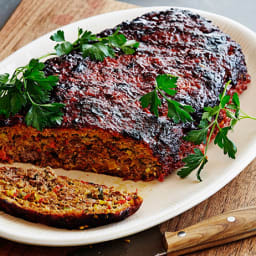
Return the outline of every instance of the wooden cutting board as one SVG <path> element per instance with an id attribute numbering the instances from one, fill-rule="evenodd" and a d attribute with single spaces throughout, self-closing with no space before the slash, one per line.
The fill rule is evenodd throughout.
<path id="1" fill-rule="evenodd" d="M 90 16 L 117 10 L 136 7 L 132 5 L 111 0 L 23 0 L 14 13 L 0 32 L 0 40 L 1 44 L 0 61 L 21 47 L 38 37 L 59 27 Z M 227 185 L 220 191 L 210 198 L 197 206 L 177 217 L 160 225 L 162 231 L 174 231 L 196 223 L 204 219 L 228 210 L 236 209 L 242 207 L 256 205 L 256 195 L 255 191 L 256 183 L 256 160 L 254 160 L 240 175 Z M 19 255 L 34 256 L 45 255 L 50 256 L 67 255 L 72 252 L 81 251 L 81 247 L 55 248 L 51 248 L 35 246 L 21 245 L 4 239 L 0 239 L 0 256 L 14 256 Z M 215 255 L 232 256 L 256 256 L 256 237 L 194 254 L 194 256 L 211 256 Z M 137 256 L 144 255 L 139 247 Z M 129 254 L 129 249 L 124 256 L 134 256 Z M 133 247 L 133 241 L 128 245 Z M 147 239 L 143 242 L 147 245 Z M 113 256 L 115 251 L 113 247 Z M 87 254 L 78 254 L 82 256 Z"/>
<path id="2" fill-rule="evenodd" d="M 137 6 L 112 0 L 22 0 L 22 1 L 16 10 L 0 32 L 0 40 L 1 44 L 0 61 L 12 53 L 33 40 L 61 26 L 95 15 L 118 10 L 131 8 Z"/>

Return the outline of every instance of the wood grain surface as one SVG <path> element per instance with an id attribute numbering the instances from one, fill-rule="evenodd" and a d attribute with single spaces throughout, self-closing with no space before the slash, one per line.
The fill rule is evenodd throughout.
<path id="1" fill-rule="evenodd" d="M 1 60 L 16 50 L 38 37 L 60 26 L 94 15 L 111 11 L 134 7 L 134 6 L 112 0 L 23 0 L 12 16 L 0 32 L 0 39 L 2 51 L 0 53 L 0 60 Z M 249 206 L 256 206 L 256 194 L 255 190 L 256 184 L 256 160 L 254 160 L 239 176 L 212 197 L 202 203 L 179 216 L 172 219 L 159 226 L 162 232 L 179 230 L 210 217 L 227 211 Z M 70 255 L 88 255 L 86 254 L 76 254 L 77 251 L 81 251 L 81 247 L 53 248 L 24 245 L 5 240 L 0 238 L 0 256 L 4 255 L 15 256 L 23 255 L 27 256 L 48 255 L 46 256 Z M 208 250 L 192 254 L 194 256 L 220 256 L 224 255 L 233 256 L 256 256 L 256 237 L 251 238 L 221 246 Z M 127 249 L 123 256 L 146 256 L 137 244 L 136 254 L 129 254 Z M 127 246 L 133 246 L 132 240 Z M 114 247 L 112 256 L 120 255 L 114 253 Z M 147 244 L 147 238 L 143 243 Z M 143 235 L 143 233 L 136 236 L 138 237 Z"/>
<path id="2" fill-rule="evenodd" d="M 198 251 L 206 248 L 210 248 L 225 244 L 231 242 L 239 240 L 256 235 L 256 206 L 252 207 L 248 207 L 226 212 L 219 215 L 214 216 L 204 220 L 196 224 L 175 232 L 165 232 L 165 247 L 170 255 L 183 255 L 189 253 Z"/>
<path id="3" fill-rule="evenodd" d="M 255 191 L 256 179 L 256 160 L 254 160 L 248 167 L 243 170 L 243 172 L 221 190 L 207 200 L 179 216 L 171 220 L 166 222 L 161 225 L 161 231 L 173 231 L 180 230 L 188 226 L 193 225 L 207 218 L 224 212 L 244 207 L 255 206 L 256 204 L 256 195 Z M 207 250 L 197 253 L 191 254 L 191 256 L 217 256 L 221 255 L 234 256 L 256 256 L 256 237 L 252 237 L 247 239 Z"/>
<path id="4" fill-rule="evenodd" d="M 12 53 L 33 40 L 61 26 L 95 15 L 118 10 L 131 8 L 136 6 L 125 3 L 117 2 L 113 0 L 23 0 L 11 17 L 0 32 L 1 49 L 5 49 L 0 51 L 0 61 Z"/>

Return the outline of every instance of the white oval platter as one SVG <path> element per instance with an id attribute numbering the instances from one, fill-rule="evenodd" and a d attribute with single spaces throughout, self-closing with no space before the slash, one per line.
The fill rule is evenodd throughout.
<path id="1" fill-rule="evenodd" d="M 144 203 L 137 213 L 121 222 L 87 230 L 69 230 L 53 228 L 44 225 L 31 223 L 0 212 L 0 236 L 11 240 L 29 244 L 53 246 L 65 246 L 90 244 L 119 238 L 142 231 L 180 214 L 211 196 L 228 183 L 244 169 L 256 156 L 256 123 L 248 120 L 239 123 L 232 134 L 232 138 L 238 147 L 237 160 L 231 160 L 212 144 L 209 149 L 209 162 L 202 174 L 203 182 L 198 183 L 194 175 L 182 180 L 174 173 L 163 182 L 156 181 L 150 182 L 140 182 L 124 181 L 119 178 L 76 171 L 57 170 L 57 174 L 64 174 L 72 177 L 84 179 L 101 184 L 112 185 L 119 189 L 125 189 L 133 191 L 137 188 L 144 199 Z M 244 111 L 253 115 L 256 108 L 256 88 L 254 84 L 256 80 L 256 35 L 246 27 L 232 20 L 215 14 L 197 10 L 191 10 L 210 19 L 241 45 L 246 58 L 247 64 L 252 81 L 248 89 L 241 97 L 241 105 Z M 163 10 L 171 7 L 152 7 L 148 8 L 139 8 L 109 13 L 85 19 L 63 27 L 67 38 L 71 40 L 75 39 L 78 27 L 98 32 L 106 28 L 112 27 L 123 21 L 132 19 L 145 13 L 155 10 Z M 48 39 L 52 32 L 37 39 L 19 50 L 0 63 L 0 73 L 11 72 L 18 66 L 27 64 L 30 59 L 41 56 L 53 50 L 54 43 Z"/>

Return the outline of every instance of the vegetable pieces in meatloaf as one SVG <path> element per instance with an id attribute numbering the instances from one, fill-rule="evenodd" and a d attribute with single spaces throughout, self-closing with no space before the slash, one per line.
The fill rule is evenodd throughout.
<path id="1" fill-rule="evenodd" d="M 7 117 L 0 115 L 0 162 L 20 162 L 31 163 L 39 166 L 90 171 L 112 175 L 134 180 L 143 180 L 147 181 L 157 179 L 161 181 L 169 174 L 184 165 L 183 159 L 194 152 L 195 145 L 191 142 L 182 140 L 185 135 L 199 125 L 205 107 L 213 108 L 219 104 L 219 96 L 223 91 L 226 82 L 232 80 L 226 93 L 231 94 L 236 91 L 240 94 L 245 90 L 250 81 L 241 47 L 211 22 L 197 14 L 187 10 L 171 9 L 165 11 L 153 12 L 138 17 L 131 21 L 124 22 L 112 29 L 107 29 L 96 37 L 109 37 L 119 28 L 121 33 L 129 40 L 135 40 L 141 44 L 132 55 L 124 54 L 120 51 L 115 52 L 115 58 L 106 57 L 103 62 L 84 58 L 82 52 L 75 50 L 64 56 L 48 59 L 44 64 L 44 73 L 46 77 L 59 76 L 59 81 L 51 92 L 49 102 L 64 103 L 62 123 L 53 129 L 51 125 L 42 125 L 48 127 L 41 132 L 31 127 L 26 125 L 26 107 L 16 115 Z M 170 97 L 171 101 L 169 105 L 173 115 L 177 116 L 177 106 L 190 105 L 195 111 L 192 115 L 194 121 L 175 123 L 171 118 L 167 118 L 169 106 L 163 101 L 159 111 L 159 118 L 141 107 L 139 100 L 142 96 L 155 90 L 155 79 L 160 74 L 170 74 L 179 78 L 177 82 L 177 93 Z M 218 120 L 224 127 L 229 125 L 229 119 L 221 115 Z M 152 93 L 152 101 L 156 100 L 156 93 Z M 39 118 L 34 118 L 35 124 Z M 203 144 L 197 147 L 203 148 Z"/>
<path id="2" fill-rule="evenodd" d="M 2 167 L 0 170 L 0 209 L 12 215 L 23 218 L 30 221 L 46 224 L 52 226 L 71 229 L 81 229 L 89 227 L 102 225 L 113 222 L 119 221 L 131 215 L 137 211 L 142 202 L 142 198 L 135 193 L 121 192 L 117 191 L 112 187 L 85 182 L 81 180 L 71 179 L 64 176 L 57 176 L 53 170 L 48 167 L 44 170 L 34 169 L 25 169 L 13 167 Z"/>

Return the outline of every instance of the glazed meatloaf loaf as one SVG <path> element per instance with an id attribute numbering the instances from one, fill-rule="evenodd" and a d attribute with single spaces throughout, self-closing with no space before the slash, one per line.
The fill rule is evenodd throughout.
<path id="1" fill-rule="evenodd" d="M 182 166 L 182 158 L 192 152 L 194 145 L 182 139 L 185 134 L 196 126 L 200 120 L 204 107 L 217 105 L 220 101 L 218 97 L 227 81 L 231 80 L 231 86 L 228 90 L 229 95 L 236 91 L 240 94 L 245 90 L 250 80 L 241 47 L 210 21 L 199 15 L 186 10 L 172 9 L 165 11 L 148 13 L 131 21 L 120 23 L 120 31 L 129 39 L 135 39 L 141 43 L 135 54 L 127 55 L 117 51 L 115 58 L 106 57 L 103 62 L 93 61 L 88 58 L 83 58 L 81 53 L 74 51 L 67 55 L 46 60 L 45 75 L 59 75 L 59 81 L 51 96 L 53 101 L 65 103 L 63 123 L 58 127 L 46 129 L 40 132 L 30 127 L 26 127 L 22 113 L 6 120 L 2 117 L 0 123 L 0 161 L 14 162 L 28 162 L 42 166 L 61 167 L 67 169 L 76 169 L 113 175 L 135 180 L 151 180 L 157 178 L 161 180 L 174 170 Z M 194 122 L 177 124 L 166 117 L 167 109 L 163 103 L 158 119 L 146 109 L 142 109 L 139 101 L 140 97 L 154 88 L 156 75 L 166 73 L 178 76 L 178 92 L 173 98 L 183 104 L 190 105 L 196 110 L 193 114 Z M 105 36 L 114 32 L 116 28 L 104 30 L 99 36 Z M 229 119 L 223 118 L 222 123 L 227 123 Z"/>
<path id="2" fill-rule="evenodd" d="M 42 170 L 17 168 L 13 167 L 2 167 L 0 170 L 0 209 L 15 216 L 23 218 L 30 221 L 37 222 L 57 227 L 72 229 L 83 229 L 89 227 L 102 225 L 121 220 L 133 214 L 140 206 L 143 200 L 135 193 L 121 192 L 117 191 L 112 187 L 108 187 L 91 183 L 87 183 L 82 180 L 71 179 L 64 176 L 57 176 L 51 168 L 47 168 Z"/>

